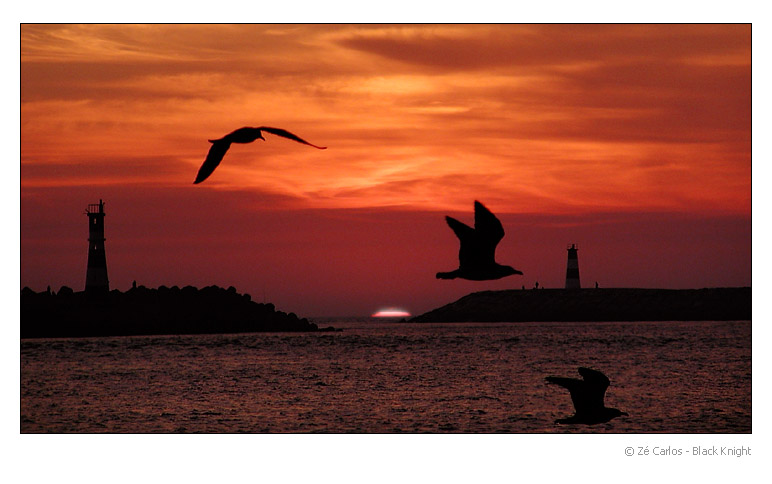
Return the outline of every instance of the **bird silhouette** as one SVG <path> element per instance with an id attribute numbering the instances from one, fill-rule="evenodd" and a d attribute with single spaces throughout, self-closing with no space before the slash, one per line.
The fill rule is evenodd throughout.
<path id="1" fill-rule="evenodd" d="M 577 370 L 583 378 L 582 380 L 572 378 L 548 376 L 546 382 L 559 385 L 569 390 L 576 413 L 570 417 L 556 420 L 555 423 L 566 424 L 581 424 L 592 425 L 607 422 L 619 416 L 628 414 L 617 409 L 605 407 L 604 402 L 604 394 L 610 383 L 609 379 L 599 371 L 587 368 L 581 367 Z"/>
<path id="2" fill-rule="evenodd" d="M 496 247 L 505 234 L 501 223 L 494 214 L 478 201 L 475 201 L 475 227 L 473 228 L 449 216 L 445 217 L 448 224 L 460 241 L 459 260 L 459 268 L 449 272 L 437 272 L 436 279 L 452 279 L 459 278 L 476 281 L 493 280 L 516 274 L 522 275 L 522 272 L 511 267 L 498 264 L 495 260 L 495 253 Z"/>
<path id="3" fill-rule="evenodd" d="M 230 147 L 231 143 L 250 143 L 258 139 L 266 140 L 262 135 L 262 131 L 289 139 L 320 149 L 326 149 L 326 147 L 320 147 L 308 142 L 293 134 L 283 129 L 263 126 L 258 128 L 250 127 L 243 127 L 232 132 L 219 139 L 212 140 L 208 140 L 212 145 L 205 160 L 201 166 L 195 179 L 194 184 L 200 183 L 209 177 L 220 163 Z"/>

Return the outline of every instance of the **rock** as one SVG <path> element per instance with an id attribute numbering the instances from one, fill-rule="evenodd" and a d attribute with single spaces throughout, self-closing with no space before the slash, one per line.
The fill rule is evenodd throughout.
<path id="1" fill-rule="evenodd" d="M 151 289 L 140 286 L 123 293 L 117 290 L 96 297 L 64 287 L 55 295 L 45 292 L 37 293 L 28 288 L 21 290 L 21 338 L 140 335 L 167 334 L 236 333 L 274 331 L 317 331 L 319 327 L 305 319 L 300 319 L 293 313 L 288 314 L 275 310 L 273 304 L 258 304 L 237 293 L 232 286 L 226 290 L 213 285 L 200 290 L 191 286 Z"/>
<path id="2" fill-rule="evenodd" d="M 479 292 L 470 294 L 452 303 L 413 318 L 409 322 L 517 322 L 532 321 L 537 322 L 560 321 L 652 321 L 747 320 L 751 320 L 751 287 L 735 288 L 715 288 L 678 290 L 610 288 L 606 289 L 543 289 L 536 291 L 512 290 Z"/>

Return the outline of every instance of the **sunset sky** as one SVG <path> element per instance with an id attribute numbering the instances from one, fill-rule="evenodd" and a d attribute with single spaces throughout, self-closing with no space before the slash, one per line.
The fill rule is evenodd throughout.
<path id="1" fill-rule="evenodd" d="M 577 243 L 582 286 L 690 288 L 751 285 L 751 25 L 30 25 L 21 25 L 21 287 L 84 289 L 88 230 L 85 206 L 105 200 L 107 265 L 111 288 L 127 290 L 133 281 L 148 286 L 231 286 L 303 317 L 367 315 L 388 307 L 419 314 L 479 290 L 564 286 L 567 244 Z M 506 232 L 496 259 L 525 273 L 489 283 L 435 279 L 435 273 L 457 268 L 458 241 L 443 219 L 446 214 L 472 224 L 474 200 L 479 200 L 500 218 Z M 218 169 L 200 186 L 192 183 L 210 145 L 207 141 L 243 126 L 282 127 L 328 150 L 318 150 L 266 133 L 266 141 L 233 146 Z"/>

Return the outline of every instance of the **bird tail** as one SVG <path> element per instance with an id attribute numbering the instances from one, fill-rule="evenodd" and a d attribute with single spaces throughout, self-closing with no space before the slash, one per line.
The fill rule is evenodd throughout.
<path id="1" fill-rule="evenodd" d="M 436 274 L 436 278 L 439 279 L 455 279 L 457 276 L 456 271 L 451 271 L 453 272 L 439 272 Z"/>

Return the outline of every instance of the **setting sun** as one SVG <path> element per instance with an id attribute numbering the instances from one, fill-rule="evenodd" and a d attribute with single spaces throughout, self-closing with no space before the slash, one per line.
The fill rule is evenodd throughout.
<path id="1" fill-rule="evenodd" d="M 412 315 L 409 312 L 401 309 L 395 308 L 387 308 L 378 311 L 372 314 L 372 317 L 383 318 L 387 318 L 408 317 Z"/>

